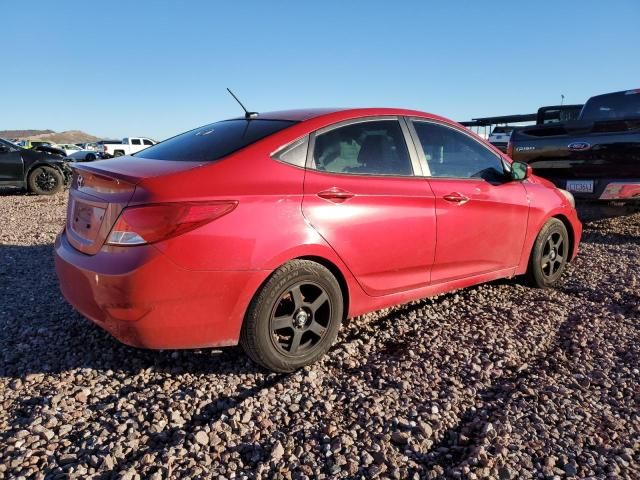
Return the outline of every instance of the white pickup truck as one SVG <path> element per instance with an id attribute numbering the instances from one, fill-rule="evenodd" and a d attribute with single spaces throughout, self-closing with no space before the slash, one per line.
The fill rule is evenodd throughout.
<path id="1" fill-rule="evenodd" d="M 156 144 L 157 142 L 148 138 L 140 137 L 132 137 L 130 138 L 124 138 L 121 143 L 104 143 L 103 148 L 104 154 L 107 158 L 112 157 L 116 157 L 124 155 L 130 155 Z"/>

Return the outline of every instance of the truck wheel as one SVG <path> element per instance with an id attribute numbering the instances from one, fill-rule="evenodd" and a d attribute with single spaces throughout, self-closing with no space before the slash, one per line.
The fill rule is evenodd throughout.
<path id="1" fill-rule="evenodd" d="M 247 355 L 257 363 L 273 371 L 280 372 L 291 372 L 316 361 L 326 353 L 335 340 L 343 318 L 343 299 L 341 289 L 336 279 L 328 269 L 314 262 L 305 260 L 294 260 L 277 269 L 258 292 L 250 304 L 241 332 L 240 343 Z"/>
<path id="2" fill-rule="evenodd" d="M 553 218 L 547 221 L 539 233 L 534 244 L 530 258 L 528 270 L 526 275 L 528 283 L 532 286 L 539 288 L 545 288 L 555 286 L 565 270 L 569 257 L 569 251 L 570 249 L 568 232 L 563 222 L 555 218 Z"/>
<path id="3" fill-rule="evenodd" d="M 29 174 L 28 181 L 28 186 L 30 191 L 38 195 L 51 195 L 60 192 L 63 188 L 64 183 L 62 173 L 56 168 L 48 166 L 38 166 Z"/>
<path id="4" fill-rule="evenodd" d="M 112 156 L 116 157 L 123 156 L 124 154 L 124 152 L 120 150 L 116 150 L 115 152 L 114 150 L 114 155 Z"/>

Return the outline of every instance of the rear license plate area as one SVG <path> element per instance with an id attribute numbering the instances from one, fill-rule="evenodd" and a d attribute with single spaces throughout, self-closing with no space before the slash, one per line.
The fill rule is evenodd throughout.
<path id="1" fill-rule="evenodd" d="M 577 193 L 593 193 L 594 189 L 594 180 L 568 180 L 566 184 L 566 190 L 570 192 Z"/>
<path id="2" fill-rule="evenodd" d="M 105 213 L 105 209 L 87 204 L 80 201 L 75 201 L 71 221 L 71 227 L 74 232 L 81 237 L 88 240 L 95 240 L 100 229 Z"/>

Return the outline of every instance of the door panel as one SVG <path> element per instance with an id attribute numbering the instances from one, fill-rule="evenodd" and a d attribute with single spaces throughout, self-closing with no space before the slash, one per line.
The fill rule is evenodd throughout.
<path id="1" fill-rule="evenodd" d="M 15 150 L 7 150 L 9 151 L 0 152 L 0 181 L 23 181 L 23 162 L 19 151 Z"/>
<path id="2" fill-rule="evenodd" d="M 436 198 L 436 212 L 438 225 L 437 236 L 437 247 L 431 279 L 433 283 L 514 267 L 519 263 L 525 237 L 529 207 L 524 186 L 519 182 L 509 182 L 493 185 L 482 179 L 439 179 L 431 178 L 429 182 Z M 469 200 L 459 202 L 444 198 L 455 193 L 460 194 Z"/>
<path id="3" fill-rule="evenodd" d="M 408 132 L 402 129 L 397 119 L 375 121 L 370 119 L 316 133 L 311 141 L 309 167 L 306 172 L 304 186 L 303 213 L 310 223 L 340 256 L 367 294 L 377 296 L 424 286 L 430 282 L 430 271 L 435 252 L 435 201 L 428 184 L 423 178 L 412 176 L 418 158 L 410 154 L 406 142 Z"/>
<path id="4" fill-rule="evenodd" d="M 475 138 L 460 129 L 437 122 L 413 120 L 410 125 L 418 147 L 420 159 L 429 175 L 429 182 L 435 197 L 437 224 L 437 244 L 431 280 L 436 283 L 515 267 L 519 262 L 526 234 L 529 206 L 526 191 L 522 183 L 512 181 L 502 158 Z"/>
<path id="5" fill-rule="evenodd" d="M 353 176 L 323 173 L 309 170 L 305 175 L 303 213 L 311 224 L 333 248 L 349 268 L 367 294 L 376 296 L 427 285 L 430 280 L 429 272 L 434 258 L 436 229 L 434 198 L 423 178 L 389 178 Z M 351 198 L 341 199 L 324 198 L 317 194 L 331 190 L 349 192 Z"/>

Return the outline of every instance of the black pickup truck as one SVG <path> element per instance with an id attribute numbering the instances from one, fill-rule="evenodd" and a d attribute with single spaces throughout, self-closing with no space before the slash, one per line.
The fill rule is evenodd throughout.
<path id="1" fill-rule="evenodd" d="M 577 200 L 591 200 L 612 202 L 640 207 L 640 89 L 594 96 L 587 101 L 576 120 L 532 126 L 514 130 L 506 151 L 514 160 L 529 163 L 536 174 L 552 181 L 559 187 L 572 192 Z"/>

